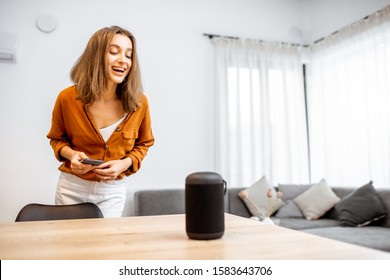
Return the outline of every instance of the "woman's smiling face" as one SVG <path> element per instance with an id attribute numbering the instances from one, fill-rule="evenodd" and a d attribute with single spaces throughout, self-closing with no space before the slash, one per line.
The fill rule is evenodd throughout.
<path id="1" fill-rule="evenodd" d="M 108 47 L 108 51 L 106 55 L 106 59 L 108 78 L 108 82 L 111 83 L 118 84 L 122 83 L 128 74 L 132 65 L 132 44 L 131 40 L 127 36 L 119 34 L 115 34 L 113 38 Z"/>

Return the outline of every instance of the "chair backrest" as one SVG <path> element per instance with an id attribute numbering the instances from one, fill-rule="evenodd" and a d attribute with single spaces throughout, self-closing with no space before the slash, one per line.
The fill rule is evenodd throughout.
<path id="1" fill-rule="evenodd" d="M 49 205 L 33 203 L 25 206 L 21 209 L 16 218 L 15 222 L 30 221 L 55 220 L 76 219 L 99 218 L 103 218 L 103 215 L 101 211 L 98 206 L 89 202 L 84 203 L 75 204 L 67 205 Z"/>

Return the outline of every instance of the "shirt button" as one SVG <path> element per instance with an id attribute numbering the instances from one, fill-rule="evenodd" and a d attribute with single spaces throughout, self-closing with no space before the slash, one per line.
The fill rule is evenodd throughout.
<path id="1" fill-rule="evenodd" d="M 116 132 L 118 132 L 122 129 L 119 127 L 118 127 L 116 128 Z"/>

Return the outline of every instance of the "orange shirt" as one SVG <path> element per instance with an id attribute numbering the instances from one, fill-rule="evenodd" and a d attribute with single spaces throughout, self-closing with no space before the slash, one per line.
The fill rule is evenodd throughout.
<path id="1" fill-rule="evenodd" d="M 87 111 L 81 101 L 77 99 L 77 91 L 73 85 L 61 91 L 58 96 L 52 114 L 52 123 L 51 128 L 47 136 L 58 160 L 63 162 L 59 170 L 70 173 L 87 180 L 96 181 L 100 181 L 92 171 L 85 174 L 81 175 L 73 173 L 70 167 L 70 161 L 60 156 L 60 151 L 63 147 L 68 146 L 77 151 L 84 152 L 90 159 L 98 159 L 106 161 L 130 157 L 132 160 L 132 166 L 117 179 L 131 175 L 139 170 L 142 161 L 146 155 L 148 150 L 154 143 L 154 137 L 152 133 L 150 115 L 148 101 L 145 95 L 143 95 L 140 107 L 134 112 L 128 114 L 122 123 L 118 126 L 106 143 L 102 137 L 91 116 Z"/>

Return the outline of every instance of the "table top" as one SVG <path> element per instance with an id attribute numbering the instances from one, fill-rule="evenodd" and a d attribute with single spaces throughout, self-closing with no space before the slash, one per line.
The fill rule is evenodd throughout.
<path id="1" fill-rule="evenodd" d="M 193 240 L 188 238 L 185 231 L 185 215 L 171 215 L 94 219 L 8 223 L 0 225 L 0 259 L 54 259 L 58 260 L 65 259 L 78 260 L 82 259 L 151 260 L 201 260 L 210 259 L 221 260 L 228 259 L 232 260 L 247 259 L 283 260 L 292 259 L 300 260 L 381 259 L 390 259 L 390 254 L 382 251 L 370 249 L 272 225 L 264 225 L 259 222 L 225 213 L 225 233 L 221 239 L 209 240 Z"/>

